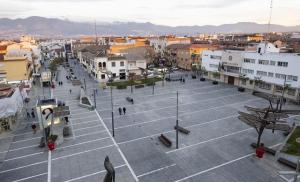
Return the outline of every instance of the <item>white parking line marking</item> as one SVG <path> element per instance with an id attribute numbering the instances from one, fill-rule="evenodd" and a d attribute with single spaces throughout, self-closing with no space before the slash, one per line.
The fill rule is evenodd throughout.
<path id="1" fill-rule="evenodd" d="M 136 104 L 132 105 L 133 104 L 129 104 L 126 106 L 134 106 L 132 107 L 136 106 L 143 105 L 146 103 L 161 102 L 159 101 L 171 99 L 170 97 L 165 97 L 167 98 L 162 98 L 158 100 L 154 99 L 155 100 L 146 101 L 140 104 Z M 184 97 L 189 97 L 193 95 L 198 95 L 207 94 L 207 92 L 200 92 L 198 93 L 190 94 L 187 96 L 181 96 Z M 215 91 L 211 91 L 208 93 L 212 93 L 217 92 L 221 90 L 228 90 L 233 88 L 226 88 L 224 89 L 220 89 Z M 98 111 L 101 111 L 99 112 L 104 111 L 108 111 L 111 109 L 103 109 Z M 109 101 L 103 101 L 106 102 L 111 102 Z M 100 100 L 98 100 L 101 102 L 104 102 Z M 118 100 L 119 99 L 115 100 L 118 101 Z M 173 93 L 168 93 L 171 94 Z M 120 98 L 119 100 L 121 100 Z"/>
<path id="2" fill-rule="evenodd" d="M 0 170 L 0 174 L 8 172 L 13 171 L 20 169 L 26 168 L 32 166 L 45 163 L 48 161 L 46 160 L 44 161 L 38 162 L 27 165 L 22 166 L 18 167 L 5 170 L 1 171 Z"/>
<path id="3" fill-rule="evenodd" d="M 136 182 L 138 182 L 139 181 L 137 177 L 132 168 L 128 162 L 125 156 L 119 147 L 119 145 L 118 145 L 108 129 L 104 122 L 99 114 L 97 110 L 95 110 L 95 112 L 97 115 L 102 124 L 105 128 L 112 140 L 114 144 L 118 150 L 123 159 L 128 167 Z"/>
<path id="4" fill-rule="evenodd" d="M 249 157 L 255 154 L 253 152 L 249 154 L 243 156 L 227 162 L 221 164 L 208 169 L 202 171 L 191 175 L 181 179 L 175 181 L 175 182 L 179 182 L 184 181 L 191 178 L 202 174 L 213 170 L 227 165 L 235 162 Z M 271 148 L 275 147 L 281 144 L 282 143 L 279 143 L 270 147 Z"/>
<path id="5" fill-rule="evenodd" d="M 171 167 L 176 166 L 175 162 L 174 164 L 160 168 L 146 173 L 139 175 L 136 177 L 140 178 L 144 176 L 152 174 L 162 170 L 167 169 Z"/>
<path id="6" fill-rule="evenodd" d="M 36 152 L 38 153 L 34 153 L 26 155 L 13 158 L 11 158 L 4 160 L 6 162 L 14 160 L 28 157 L 36 155 L 42 154 L 45 152 Z"/>
<path id="7" fill-rule="evenodd" d="M 49 149 L 48 154 L 48 169 L 47 182 L 51 182 L 51 160 L 52 162 L 51 157 L 51 152 Z"/>
<path id="8" fill-rule="evenodd" d="M 81 119 L 85 119 L 93 117 L 96 117 L 93 115 L 89 116 L 87 116 L 85 117 L 72 119 L 72 121 L 81 120 Z M 72 117 L 71 116 L 71 118 L 72 118 Z"/>
<path id="9" fill-rule="evenodd" d="M 90 121 L 82 122 L 71 124 L 74 126 L 75 125 L 79 125 L 93 122 L 97 122 L 99 120 L 92 120 Z"/>
<path id="10" fill-rule="evenodd" d="M 99 141 L 106 140 L 104 139 L 108 139 L 111 137 L 103 137 L 105 138 L 101 138 L 93 140 L 88 141 L 75 144 L 69 145 L 62 147 L 56 149 L 56 150 L 63 149 L 71 147 L 80 145 L 94 142 Z"/>
<path id="11" fill-rule="evenodd" d="M 203 141 L 202 141 L 198 143 L 182 147 L 178 149 L 176 149 L 166 152 L 167 154 L 183 150 L 189 148 L 203 144 L 214 141 L 225 138 L 231 136 L 242 133 L 248 131 L 253 130 L 253 128 L 249 128 L 242 130 L 228 134 L 218 137 Z"/>
<path id="12" fill-rule="evenodd" d="M 215 98 L 206 99 L 198 101 L 190 102 L 186 104 L 179 104 L 179 106 L 190 105 L 197 103 L 201 103 L 202 102 L 216 100 L 225 98 L 235 96 L 245 95 L 248 93 L 244 93 L 240 94 L 234 94 L 226 96 L 219 97 Z M 164 107 L 152 109 L 142 111 L 129 114 L 127 114 L 127 116 L 136 115 L 141 113 L 145 113 L 153 111 L 158 111 L 164 109 L 177 107 L 175 106 L 166 106 L 168 107 Z M 114 118 L 120 118 L 123 116 L 117 116 Z M 106 117 L 108 118 L 102 118 L 105 119 L 110 119 L 110 117 Z"/>
<path id="13" fill-rule="evenodd" d="M 112 145 L 108 145 L 103 147 L 99 147 L 94 149 L 87 150 L 80 152 L 75 153 L 63 156 L 54 158 L 52 160 L 54 161 L 60 159 L 62 159 L 78 155 L 90 152 L 99 150 L 108 148 L 116 146 L 113 144 Z"/>
<path id="14" fill-rule="evenodd" d="M 104 172 L 106 172 L 106 170 L 102 170 L 102 171 L 97 172 L 86 175 L 79 177 L 64 181 L 65 182 L 77 181 L 78 180 L 92 176 L 103 173 Z M 116 169 L 126 166 L 126 164 L 121 165 L 114 168 Z"/>
<path id="15" fill-rule="evenodd" d="M 37 177 L 45 175 L 47 175 L 47 173 L 43 173 L 36 175 L 27 177 L 25 178 L 19 179 L 12 182 L 19 182 L 23 181 Z"/>
<path id="16" fill-rule="evenodd" d="M 92 126 L 81 128 L 75 129 L 72 131 L 78 131 L 87 129 L 92 128 L 103 126 L 100 124 L 97 125 Z"/>
<path id="17" fill-rule="evenodd" d="M 21 142 L 28 141 L 36 139 L 40 139 L 41 137 L 42 136 L 38 137 L 35 137 L 22 140 L 18 140 L 11 143 L 17 143 Z"/>

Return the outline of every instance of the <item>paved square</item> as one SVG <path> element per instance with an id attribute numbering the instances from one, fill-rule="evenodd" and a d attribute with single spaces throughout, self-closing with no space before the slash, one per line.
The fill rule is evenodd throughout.
<path id="1" fill-rule="evenodd" d="M 70 121 L 74 135 L 66 139 L 64 143 L 51 153 L 51 159 L 46 149 L 39 149 L 38 144 L 42 133 L 33 134 L 29 123 L 25 120 L 20 130 L 15 132 L 9 151 L 0 151 L 7 154 L 0 172 L 1 182 L 20 181 L 46 182 L 49 175 L 52 182 L 71 181 L 80 181 L 95 182 L 102 181 L 106 172 L 103 165 L 104 157 L 109 156 L 116 169 L 116 182 L 133 182 L 137 179 L 142 182 L 172 182 L 176 181 L 197 182 L 201 181 L 210 182 L 231 182 L 235 181 L 252 182 L 281 182 L 276 172 L 284 167 L 276 163 L 274 156 L 267 156 L 263 160 L 259 160 L 253 156 L 254 151 L 249 145 L 257 139 L 256 131 L 237 119 L 237 110 L 243 110 L 244 105 L 263 107 L 269 105 L 266 101 L 254 96 L 249 92 L 240 93 L 235 87 L 226 84 L 212 85 L 210 81 L 201 82 L 197 80 L 186 78 L 186 83 L 174 82 L 157 83 L 155 87 L 155 94 L 152 96 L 152 87 L 137 89 L 131 95 L 130 88 L 123 90 L 113 89 L 113 98 L 115 126 L 115 137 L 112 136 L 110 89 L 103 90 L 99 88 L 97 83 L 89 78 L 84 70 L 77 64 L 75 68 L 75 74 L 81 79 L 85 78 L 88 93 L 92 98 L 93 88 L 99 89 L 96 95 L 97 110 L 92 111 L 79 107 L 77 99 L 81 88 L 72 86 L 65 78 L 66 72 L 62 66 L 59 76 L 64 83 L 64 87 L 58 87 L 54 90 L 54 94 L 59 100 L 63 100 L 70 106 L 71 114 Z M 179 134 L 179 149 L 176 149 L 176 137 L 174 128 L 176 120 L 176 91 L 179 91 L 179 122 L 181 126 L 191 131 L 190 135 Z M 284 141 L 284 135 L 280 132 L 265 131 L 263 135 L 263 142 L 268 146 L 278 147 L 280 143 Z M 157 137 L 161 134 L 167 136 L 173 143 L 171 148 L 167 148 L 161 144 Z M 126 107 L 126 114 L 119 115 L 118 107 Z M 127 96 L 134 98 L 134 105 L 126 101 Z M 34 95 L 43 95 L 42 90 L 36 90 Z M 44 89 L 44 94 L 50 92 Z M 68 92 L 72 88 L 72 95 Z M 300 118 L 295 116 L 295 120 Z"/>

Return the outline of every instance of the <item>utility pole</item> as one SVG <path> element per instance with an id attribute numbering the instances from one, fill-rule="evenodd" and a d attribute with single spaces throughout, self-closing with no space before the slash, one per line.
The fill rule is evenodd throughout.
<path id="1" fill-rule="evenodd" d="M 112 86 L 110 86 L 111 96 L 111 110 L 112 124 L 112 132 L 113 138 L 115 136 L 114 133 L 114 119 L 113 104 L 113 99 L 112 90 Z"/>
<path id="2" fill-rule="evenodd" d="M 155 82 L 153 80 L 153 84 L 152 87 L 153 85 L 152 91 L 152 95 L 154 95 Z"/>
<path id="3" fill-rule="evenodd" d="M 179 128 L 178 123 L 178 94 L 179 96 L 178 92 L 177 90 L 177 98 L 176 113 L 176 149 L 180 148 L 178 146 L 179 141 L 178 143 L 178 133 L 179 135 L 178 130 L 178 126 Z"/>
<path id="4" fill-rule="evenodd" d="M 94 101 L 95 107 L 96 109 L 96 89 L 93 89 Z"/>
<path id="5" fill-rule="evenodd" d="M 84 77 L 84 88 L 86 92 L 86 81 Z"/>

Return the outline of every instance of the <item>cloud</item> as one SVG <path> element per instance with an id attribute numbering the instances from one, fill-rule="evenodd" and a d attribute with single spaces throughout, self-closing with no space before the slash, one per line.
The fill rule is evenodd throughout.
<path id="1" fill-rule="evenodd" d="M 193 9 L 210 8 L 224 8 L 232 6 L 243 3 L 244 2 L 248 0 L 209 0 L 211 1 L 207 1 L 204 3 L 193 3 L 177 5 L 175 6 L 176 8 Z"/>

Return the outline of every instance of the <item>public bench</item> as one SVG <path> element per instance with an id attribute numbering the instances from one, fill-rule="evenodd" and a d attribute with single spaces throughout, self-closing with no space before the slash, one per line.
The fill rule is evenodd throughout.
<path id="1" fill-rule="evenodd" d="M 297 164 L 287 159 L 281 157 L 278 159 L 278 163 L 279 162 L 285 165 L 294 169 L 296 169 L 297 165 Z"/>
<path id="2" fill-rule="evenodd" d="M 134 100 L 133 102 L 133 98 L 129 97 L 126 97 L 126 99 L 127 101 L 132 103 L 133 105 Z"/>
<path id="3" fill-rule="evenodd" d="M 182 127 L 178 126 L 178 131 L 185 134 L 189 134 L 190 132 L 190 131 Z M 177 126 L 174 126 L 174 129 L 177 130 Z"/>
<path id="4" fill-rule="evenodd" d="M 162 134 L 158 137 L 159 139 L 166 147 L 170 148 L 172 146 L 172 142 L 165 136 Z"/>

